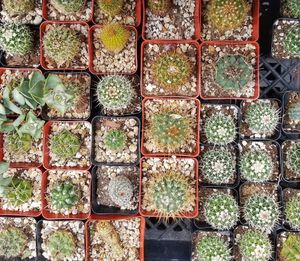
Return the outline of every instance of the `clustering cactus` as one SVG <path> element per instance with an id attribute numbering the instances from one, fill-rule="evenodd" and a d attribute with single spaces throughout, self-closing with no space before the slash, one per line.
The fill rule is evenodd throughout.
<path id="1" fill-rule="evenodd" d="M 240 160 L 240 169 L 241 177 L 246 180 L 248 181 L 255 182 L 263 182 L 269 180 L 272 174 L 273 166 L 272 158 L 271 157 L 267 152 L 260 150 L 250 150 L 250 151 L 243 153 Z"/>
<path id="2" fill-rule="evenodd" d="M 179 87 L 183 86 L 185 84 L 189 81 L 192 70 L 192 67 L 190 62 L 188 56 L 183 53 L 178 53 L 175 51 L 167 51 L 159 55 L 153 62 L 151 67 L 152 73 L 152 77 L 155 84 L 164 88 L 169 91 L 177 91 Z"/>
<path id="3" fill-rule="evenodd" d="M 280 253 L 280 258 L 281 256 L 282 260 L 289 261 L 294 261 L 299 260 L 300 256 L 300 235 L 298 234 L 290 234 L 286 237 L 288 238 L 284 241 L 283 240 L 282 247 Z"/>
<path id="4" fill-rule="evenodd" d="M 250 6 L 247 0 L 209 0 L 207 8 L 207 18 L 210 25 L 215 28 L 221 32 L 224 32 L 229 30 L 236 29 L 242 27 L 247 17 Z"/>
<path id="5" fill-rule="evenodd" d="M 85 0 L 51 0 L 51 4 L 60 12 L 64 14 L 72 14 L 81 11 L 85 3 Z"/>
<path id="6" fill-rule="evenodd" d="M 264 193 L 256 194 L 249 197 L 245 202 L 243 211 L 244 213 L 244 217 L 246 221 L 250 226 L 254 228 L 268 233 L 272 231 L 272 230 L 277 224 L 279 220 L 280 211 L 279 210 L 279 206 L 277 202 L 270 196 Z"/>
<path id="7" fill-rule="evenodd" d="M 128 41 L 130 36 L 130 32 L 124 25 L 117 23 L 109 23 L 111 24 L 104 25 L 102 29 L 100 30 L 99 39 L 102 43 L 103 44 L 105 49 L 111 52 L 116 54 L 122 51 L 125 47 Z"/>
<path id="8" fill-rule="evenodd" d="M 131 181 L 126 176 L 122 175 L 117 175 L 119 176 L 112 177 L 108 185 L 108 193 L 110 197 L 111 200 L 117 205 L 122 208 L 126 208 L 130 203 L 132 199 L 133 195 L 133 187 Z"/>
<path id="9" fill-rule="evenodd" d="M 0 46 L 2 50 L 9 54 L 14 55 L 23 55 L 21 56 L 27 55 L 33 51 L 34 47 L 34 37 L 32 32 L 28 26 L 24 25 L 16 24 L 12 23 L 10 24 L 4 24 L 0 26 Z"/>
<path id="10" fill-rule="evenodd" d="M 272 256 L 272 246 L 270 241 L 267 235 L 264 233 L 260 231 L 256 230 L 248 229 L 241 234 L 239 239 L 238 240 L 238 244 L 239 250 L 243 260 L 252 261 L 265 261 L 269 260 Z"/>
<path id="11" fill-rule="evenodd" d="M 201 173 L 205 179 L 210 183 L 219 185 L 221 184 L 228 183 L 230 179 L 234 178 L 235 170 L 235 161 L 232 153 L 221 148 L 219 149 L 213 149 L 206 151 L 203 155 L 201 159 Z"/>
<path id="12" fill-rule="evenodd" d="M 10 16 L 25 15 L 27 15 L 27 13 L 35 9 L 35 1 L 33 0 L 24 0 L 20 1 L 10 0 L 3 0 L 4 9 L 7 11 Z"/>
<path id="13" fill-rule="evenodd" d="M 60 67 L 65 64 L 67 67 L 80 51 L 81 41 L 76 31 L 73 29 L 65 25 L 50 25 L 52 26 L 47 26 L 46 31 L 43 37 L 43 42 L 44 56 L 49 59 L 56 63 L 57 67 Z"/>
<path id="14" fill-rule="evenodd" d="M 177 216 L 183 214 L 188 211 L 195 201 L 195 192 L 193 187 L 191 183 L 187 177 L 180 173 L 174 172 L 168 172 L 164 173 L 156 173 L 151 175 L 144 186 L 144 192 L 142 205 L 145 210 L 154 212 L 160 217 L 168 218 Z"/>
<path id="15" fill-rule="evenodd" d="M 288 10 L 290 15 L 294 18 L 300 18 L 300 8 L 299 1 L 297 0 L 286 0 L 286 6 Z"/>
<path id="16" fill-rule="evenodd" d="M 218 59 L 216 64 L 215 77 L 215 81 L 219 86 L 225 90 L 231 90 L 236 91 L 240 90 L 245 87 L 248 83 L 253 77 L 253 69 L 251 65 L 247 63 L 242 55 L 225 55 Z"/>
<path id="17" fill-rule="evenodd" d="M 101 11 L 102 11 L 106 14 L 112 17 L 113 17 L 120 14 L 122 10 L 124 4 L 124 0 L 97 0 L 97 3 Z"/>
<path id="18" fill-rule="evenodd" d="M 105 146 L 108 150 L 115 151 L 121 151 L 124 147 L 126 143 L 126 139 L 127 137 L 125 132 L 121 129 L 111 129 L 105 134 L 104 141 Z"/>
<path id="19" fill-rule="evenodd" d="M 201 260 L 217 260 L 228 261 L 232 260 L 231 252 L 230 249 L 229 242 L 225 240 L 220 236 L 216 235 L 207 235 L 203 237 L 197 242 L 195 249 L 196 253 L 196 254 L 200 261 Z"/>
<path id="20" fill-rule="evenodd" d="M 220 114 L 215 114 L 207 118 L 204 127 L 204 132 L 206 136 L 208 144 L 209 143 L 211 143 L 217 145 L 225 145 L 230 143 L 234 141 L 236 136 L 236 127 L 234 119 L 230 116 L 228 116 Z"/>
<path id="21" fill-rule="evenodd" d="M 286 221 L 292 228 L 300 230 L 300 195 L 299 193 L 285 200 L 284 211 L 284 213 Z"/>
<path id="22" fill-rule="evenodd" d="M 207 198 L 204 204 L 204 213 L 206 222 L 216 229 L 224 230 L 228 230 L 232 228 L 236 224 L 239 219 L 239 208 L 236 199 L 232 195 L 226 194 L 222 192 L 214 192 Z"/>
<path id="23" fill-rule="evenodd" d="M 163 16 L 165 15 L 171 10 L 172 6 L 172 0 L 148 0 L 147 2 L 147 6 L 152 13 L 159 16 Z"/>
<path id="24" fill-rule="evenodd" d="M 286 34 L 284 41 L 284 47 L 287 52 L 291 54 L 298 55 L 300 54 L 300 48 L 299 44 L 300 38 L 300 24 L 299 24 L 292 27 L 291 28 Z"/>
<path id="25" fill-rule="evenodd" d="M 296 144 L 292 144 L 290 148 L 288 150 L 286 154 L 286 161 L 287 167 L 291 170 L 298 176 L 300 176 L 300 143 L 294 143 Z"/>
<path id="26" fill-rule="evenodd" d="M 20 154 L 27 153 L 32 147 L 33 138 L 28 134 L 24 134 L 20 136 L 17 132 L 12 132 L 8 134 L 8 144 L 10 152 L 14 153 L 18 155 Z"/>
<path id="27" fill-rule="evenodd" d="M 131 82 L 127 77 L 116 75 L 111 76 L 107 76 L 103 77 L 97 85 L 96 91 L 98 103 L 106 109 L 112 110 L 114 111 L 122 109 L 127 108 L 131 102 L 133 96 L 134 90 Z"/>

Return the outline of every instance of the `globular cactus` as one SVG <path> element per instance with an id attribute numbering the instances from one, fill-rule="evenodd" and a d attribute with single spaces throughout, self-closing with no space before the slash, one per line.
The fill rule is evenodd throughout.
<path id="1" fill-rule="evenodd" d="M 63 159 L 67 159 L 72 157 L 76 155 L 76 153 L 80 150 L 81 142 L 78 136 L 67 130 L 64 130 L 52 137 L 51 136 L 50 143 L 50 149 L 52 153 L 59 157 Z"/>
<path id="2" fill-rule="evenodd" d="M 35 0 L 24 0 L 20 1 L 10 0 L 3 0 L 4 9 L 7 11 L 10 16 L 25 15 L 31 11 L 34 10 L 35 6 Z"/>
<path id="3" fill-rule="evenodd" d="M 172 6 L 172 0 L 148 0 L 147 2 L 147 6 L 152 13 L 159 16 L 164 16 L 171 10 Z"/>
<path id="4" fill-rule="evenodd" d="M 116 54 L 122 51 L 125 47 L 128 41 L 130 36 L 130 32 L 124 25 L 117 23 L 112 23 L 105 25 L 102 27 L 98 36 L 100 41 L 101 41 L 104 46 L 105 49 L 111 52 Z"/>
<path id="5" fill-rule="evenodd" d="M 284 213 L 286 221 L 293 229 L 295 229 L 299 230 L 300 228 L 300 195 L 298 192 L 298 194 L 291 196 L 293 197 L 288 198 L 285 200 L 284 209 Z"/>
<path id="6" fill-rule="evenodd" d="M 230 179 L 234 178 L 235 170 L 235 161 L 233 155 L 228 151 L 222 148 L 218 149 L 212 149 L 205 152 L 204 153 L 201 158 L 201 175 L 203 175 L 204 179 L 208 181 L 209 183 L 218 185 L 228 183 Z"/>
<path id="7" fill-rule="evenodd" d="M 247 17 L 250 7 L 247 0 L 209 0 L 207 8 L 207 14 L 206 14 L 209 24 L 214 28 L 221 32 L 224 32 L 230 30 L 236 29 L 242 27 Z"/>
<path id="8" fill-rule="evenodd" d="M 253 77 L 253 69 L 251 65 L 247 63 L 242 55 L 225 55 L 218 59 L 216 64 L 215 77 L 215 81 L 219 86 L 225 90 L 230 90 L 237 91 L 243 89 Z"/>
<path id="9" fill-rule="evenodd" d="M 121 129 L 112 129 L 108 131 L 107 132 L 104 137 L 104 142 L 106 149 L 110 150 L 111 151 L 121 151 L 125 146 L 127 137 L 125 132 Z"/>
<path id="10" fill-rule="evenodd" d="M 281 250 L 279 254 L 281 259 L 281 260 L 288 261 L 295 261 L 300 259 L 300 235 L 298 234 L 292 234 L 288 235 L 286 240 L 284 241 L 283 242 Z"/>
<path id="11" fill-rule="evenodd" d="M 241 233 L 239 238 L 237 240 L 238 247 L 241 254 L 243 260 L 252 261 L 269 261 L 272 256 L 272 246 L 270 241 L 267 235 L 261 231 L 249 229 Z"/>
<path id="12" fill-rule="evenodd" d="M 255 182 L 264 182 L 270 179 L 270 178 L 272 174 L 273 166 L 273 162 L 271 157 L 267 152 L 260 150 L 254 150 L 243 153 L 241 156 L 240 163 L 240 169 L 241 177 L 246 180 L 248 181 Z"/>
<path id="13" fill-rule="evenodd" d="M 126 208 L 130 203 L 133 197 L 133 187 L 131 181 L 126 176 L 122 175 L 117 175 L 119 176 L 112 177 L 108 185 L 108 193 L 111 200 L 117 205 L 121 208 Z"/>
<path id="14" fill-rule="evenodd" d="M 286 154 L 287 154 L 286 162 L 287 168 L 291 170 L 298 176 L 300 176 L 300 143 L 295 143 L 289 148 Z"/>
<path id="15" fill-rule="evenodd" d="M 300 24 L 299 24 L 290 28 L 286 34 L 284 41 L 284 47 L 287 52 L 294 55 L 300 55 L 300 47 L 299 43 L 300 39 Z"/>
<path id="16" fill-rule="evenodd" d="M 207 118 L 204 127 L 204 132 L 207 139 L 207 142 L 210 143 L 217 145 L 225 145 L 230 143 L 234 141 L 236 136 L 236 127 L 234 119 L 230 116 L 223 115 L 219 114 L 215 114 Z"/>
<path id="17" fill-rule="evenodd" d="M 14 55 L 26 55 L 32 52 L 34 48 L 34 39 L 33 34 L 29 27 L 25 25 L 11 23 L 9 24 L 4 24 L 0 26 L 0 45 L 1 49 L 9 54 Z"/>
<path id="18" fill-rule="evenodd" d="M 289 119 L 293 120 L 291 121 L 299 122 L 300 120 L 300 102 L 299 102 L 292 104 L 288 107 L 287 112 Z"/>
<path id="19" fill-rule="evenodd" d="M 32 141 L 33 143 L 32 137 L 28 134 L 24 134 L 20 136 L 17 132 L 12 132 L 8 134 L 8 144 L 10 152 L 19 155 L 25 153 L 27 153 L 32 147 Z"/>
<path id="20" fill-rule="evenodd" d="M 153 62 L 151 66 L 152 76 L 153 80 L 155 84 L 162 87 L 168 91 L 176 92 L 178 89 L 189 81 L 192 70 L 192 67 L 188 57 L 183 53 L 179 53 L 175 51 L 167 51 L 159 55 Z"/>
<path id="21" fill-rule="evenodd" d="M 289 13 L 291 17 L 296 18 L 300 18 L 300 8 L 299 1 L 297 0 L 286 0 L 286 5 Z"/>
<path id="22" fill-rule="evenodd" d="M 204 204 L 204 213 L 206 222 L 211 225 L 215 229 L 224 230 L 228 230 L 232 228 L 232 227 L 236 225 L 239 219 L 239 208 L 236 199 L 232 195 L 226 194 L 222 192 L 214 192 L 207 198 Z"/>
<path id="23" fill-rule="evenodd" d="M 51 257 L 52 258 L 56 260 L 64 260 L 73 256 L 76 251 L 76 241 L 75 237 L 70 231 L 64 230 L 60 229 L 62 230 L 57 230 L 49 234 L 49 235 L 44 242 L 47 249 L 50 253 Z"/>
<path id="24" fill-rule="evenodd" d="M 215 260 L 228 261 L 232 260 L 231 252 L 230 249 L 229 242 L 225 240 L 221 237 L 217 235 L 207 235 L 205 236 L 200 238 L 195 248 L 197 258 L 199 258 L 199 260 Z"/>
<path id="25" fill-rule="evenodd" d="M 85 0 L 51 0 L 51 3 L 54 7 L 56 9 L 61 13 L 66 14 L 73 14 L 80 11 L 83 7 L 85 3 Z"/>
<path id="26" fill-rule="evenodd" d="M 260 194 L 255 194 L 249 197 L 245 202 L 243 211 L 245 220 L 250 226 L 254 228 L 265 232 L 270 233 L 278 223 L 280 214 L 279 207 L 278 203 L 270 196 L 261 192 Z"/>
<path id="27" fill-rule="evenodd" d="M 48 199 L 47 199 L 54 207 L 54 208 L 58 210 L 69 209 L 76 205 L 79 201 L 81 197 L 81 192 L 79 187 L 71 181 L 66 180 L 68 181 L 59 181 L 54 184 L 50 192 L 49 191 Z"/>
<path id="28" fill-rule="evenodd" d="M 134 90 L 131 81 L 125 77 L 117 75 L 111 76 L 106 76 L 101 79 L 96 88 L 97 100 L 104 108 L 111 110 L 119 110 L 125 108 L 130 104 L 133 97 Z"/>
<path id="29" fill-rule="evenodd" d="M 18 178 L 13 178 L 9 186 L 5 196 L 10 203 L 14 206 L 18 206 L 27 202 L 33 195 L 33 185 L 31 181 L 29 180 Z"/>
<path id="30" fill-rule="evenodd" d="M 43 37 L 43 42 L 44 56 L 50 60 L 56 63 L 57 67 L 64 65 L 68 66 L 80 51 L 81 41 L 76 31 L 73 29 L 65 25 L 52 25 L 47 27 L 47 29 Z"/>
<path id="31" fill-rule="evenodd" d="M 97 0 L 97 3 L 101 11 L 102 11 L 106 14 L 112 17 L 113 17 L 120 14 L 122 10 L 124 4 L 124 0 Z"/>
<path id="32" fill-rule="evenodd" d="M 155 173 L 151 175 L 144 186 L 144 193 L 142 203 L 144 209 L 155 213 L 160 217 L 167 219 L 171 217 L 175 217 L 189 211 L 191 207 L 195 204 L 195 190 L 192 185 L 188 178 L 181 173 L 173 172 L 168 172 L 164 173 Z"/>

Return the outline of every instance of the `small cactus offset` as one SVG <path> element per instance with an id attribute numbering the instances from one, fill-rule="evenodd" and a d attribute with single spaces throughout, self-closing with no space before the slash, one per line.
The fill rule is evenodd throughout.
<path id="1" fill-rule="evenodd" d="M 286 6 L 291 17 L 296 18 L 300 18 L 300 8 L 299 1 L 297 0 L 286 0 Z"/>
<path id="2" fill-rule="evenodd" d="M 121 129 L 111 129 L 106 133 L 104 138 L 104 142 L 106 149 L 113 151 L 120 151 L 125 147 L 126 141 L 126 133 Z"/>
<path id="3" fill-rule="evenodd" d="M 287 52 L 294 55 L 299 55 L 300 53 L 300 47 L 299 43 L 300 39 L 300 26 L 299 24 L 290 28 L 285 37 L 284 43 L 284 47 Z"/>
<path id="4" fill-rule="evenodd" d="M 126 208 L 130 204 L 133 197 L 133 187 L 131 181 L 126 176 L 122 175 L 117 175 L 119 176 L 112 177 L 108 185 L 108 193 L 110 197 L 111 200 L 122 209 L 122 208 Z"/>
<path id="5" fill-rule="evenodd" d="M 298 100 L 297 102 L 290 105 L 287 110 L 288 117 L 293 121 L 298 122 L 300 122 L 300 103 Z"/>
<path id="6" fill-rule="evenodd" d="M 239 55 L 226 55 L 218 59 L 216 64 L 215 81 L 222 89 L 226 90 L 230 90 L 237 91 L 243 89 L 253 77 L 253 70 L 252 66 L 248 64 L 245 60 L 243 56 Z"/>
<path id="7" fill-rule="evenodd" d="M 286 162 L 287 168 L 294 172 L 297 176 L 300 176 L 300 143 L 295 143 L 289 148 L 286 154 L 287 154 Z"/>
<path id="8" fill-rule="evenodd" d="M 282 260 L 287 261 L 295 261 L 300 259 L 300 235 L 298 234 L 290 234 L 286 237 L 288 238 L 282 243 L 282 247 L 280 253 L 279 253 Z"/>
<path id="9" fill-rule="evenodd" d="M 125 47 L 128 41 L 130 36 L 130 32 L 124 25 L 117 23 L 112 23 L 110 24 L 104 25 L 102 29 L 100 30 L 99 39 L 102 43 L 103 44 L 105 49 L 111 52 L 116 54 L 122 51 Z"/>
<path id="10" fill-rule="evenodd" d="M 242 27 L 247 17 L 248 12 L 250 8 L 249 3 L 245 0 L 210 0 L 208 4 L 207 10 L 207 14 L 206 14 L 208 21 L 211 25 L 213 27 L 219 31 L 222 32 L 235 29 Z"/>
<path id="11" fill-rule="evenodd" d="M 20 136 L 17 132 L 12 132 L 8 134 L 8 142 L 9 150 L 14 153 L 18 155 L 28 152 L 32 147 L 32 143 L 33 141 L 32 137 L 28 134 L 24 134 Z"/>
<path id="12" fill-rule="evenodd" d="M 105 13 L 107 15 L 113 17 L 120 14 L 122 11 L 123 6 L 124 4 L 124 0 L 97 0 L 97 3 L 101 11 Z"/>
<path id="13" fill-rule="evenodd" d="M 300 195 L 299 193 L 295 195 L 294 195 L 286 200 L 284 206 L 284 213 L 286 221 L 293 229 L 295 229 L 299 230 L 300 228 Z"/>
<path id="14" fill-rule="evenodd" d="M 242 155 L 240 161 L 240 169 L 241 177 L 246 180 L 248 181 L 255 182 L 264 182 L 270 179 L 270 178 L 272 174 L 273 166 L 273 162 L 271 157 L 267 152 L 260 150 L 256 150 L 254 151 L 249 151 L 243 154 Z"/>
<path id="15" fill-rule="evenodd" d="M 1 49 L 9 54 L 14 55 L 27 55 L 33 51 L 34 47 L 34 39 L 33 34 L 28 26 L 24 25 L 17 24 L 11 23 L 13 24 L 4 24 L 0 26 L 0 45 Z"/>
<path id="16" fill-rule="evenodd" d="M 51 0 L 51 4 L 60 12 L 63 14 L 72 14 L 81 11 L 85 3 L 85 0 Z"/>
<path id="17" fill-rule="evenodd" d="M 30 11 L 34 10 L 35 6 L 35 0 L 24 0 L 20 1 L 10 0 L 3 0 L 4 9 L 7 11 L 10 16 L 27 15 Z"/>
<path id="18" fill-rule="evenodd" d="M 236 199 L 231 195 L 220 192 L 213 192 L 206 200 L 204 206 L 204 213 L 206 222 L 211 225 L 215 229 L 224 230 L 228 230 L 232 228 L 232 227 L 236 225 L 239 219 L 239 208 Z"/>
<path id="19" fill-rule="evenodd" d="M 163 16 L 165 15 L 171 10 L 172 6 L 172 0 L 148 0 L 147 2 L 147 6 L 152 13 L 159 16 Z"/>

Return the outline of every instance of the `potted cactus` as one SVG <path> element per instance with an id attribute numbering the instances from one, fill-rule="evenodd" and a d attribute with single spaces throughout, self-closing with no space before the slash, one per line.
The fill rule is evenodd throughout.
<path id="1" fill-rule="evenodd" d="M 112 165 L 116 164 L 123 165 L 130 165 L 135 164 L 138 162 L 140 154 L 139 147 L 140 123 L 138 118 L 130 116 L 125 118 L 119 117 L 96 117 L 93 119 L 92 126 L 93 139 L 92 142 L 92 161 L 94 165 L 105 164 Z"/>
<path id="2" fill-rule="evenodd" d="M 134 75 L 133 76 L 115 75 L 108 75 L 100 78 L 99 82 L 96 84 L 95 93 L 96 98 L 96 102 L 99 107 L 97 111 L 100 111 L 100 114 L 114 116 L 126 115 L 139 113 L 141 110 L 141 102 L 139 82 L 138 81 L 138 77 Z"/>
<path id="3" fill-rule="evenodd" d="M 40 28 L 41 40 L 41 53 L 40 60 L 42 67 L 46 70 L 64 69 L 65 70 L 83 70 L 87 68 L 89 60 L 88 49 L 88 32 L 89 28 L 87 24 L 83 22 L 43 22 Z"/>
<path id="4" fill-rule="evenodd" d="M 149 216 L 162 218 L 167 220 L 170 218 L 192 218 L 198 215 L 198 205 L 197 201 L 198 193 L 198 164 L 196 160 L 191 158 L 142 158 L 141 163 L 141 168 L 140 203 L 140 214 L 149 217 Z"/>
<path id="5" fill-rule="evenodd" d="M 137 38 L 138 40 L 137 30 L 131 26 L 125 26 L 120 23 L 112 22 L 114 23 L 108 23 L 102 26 L 96 25 L 92 27 L 89 32 L 89 38 L 90 58 L 89 69 L 94 74 L 106 74 L 111 73 L 134 74 L 137 70 Z"/>
<path id="6" fill-rule="evenodd" d="M 50 221 L 40 220 L 37 225 L 37 237 L 38 255 L 38 259 L 47 261 L 54 260 L 72 260 L 85 261 L 85 231 L 84 222 L 80 221 Z"/>
<path id="7" fill-rule="evenodd" d="M 43 147 L 44 151 L 43 164 L 46 169 L 77 169 L 85 170 L 89 169 L 90 165 L 91 137 L 91 123 L 84 121 L 73 122 L 53 121 L 49 121 L 44 128 L 44 145 Z"/>
<path id="8" fill-rule="evenodd" d="M 24 218 L 0 217 L 0 258 L 3 260 L 25 260 L 32 261 L 36 260 L 36 222 L 34 218 L 30 218 L 26 217 Z"/>
<path id="9" fill-rule="evenodd" d="M 240 134 L 242 138 L 260 139 L 279 139 L 281 127 L 280 129 L 281 106 L 279 100 L 273 99 L 261 99 L 254 101 L 242 101 L 241 106 L 241 115 L 240 130 Z"/>
<path id="10" fill-rule="evenodd" d="M 281 0 L 281 13 L 283 17 L 286 17 L 298 19 L 300 18 L 300 9 L 299 2 L 296 0 Z"/>
<path id="11" fill-rule="evenodd" d="M 211 43 L 204 43 L 201 47 L 201 60 L 202 64 L 201 69 L 201 97 L 204 99 L 257 99 L 259 96 L 259 80 L 257 71 L 259 66 L 259 46 L 255 43 L 240 44 L 220 43 L 215 44 Z"/>
<path id="12" fill-rule="evenodd" d="M 93 172 L 92 204 L 93 212 L 99 214 L 111 214 L 115 213 L 120 214 L 137 214 L 138 210 L 139 182 L 139 169 L 135 166 L 113 166 L 101 165 L 98 167 L 94 167 Z"/>
<path id="13" fill-rule="evenodd" d="M 281 59 L 296 59 L 300 58 L 300 48 L 299 44 L 300 34 L 300 21 L 296 19 L 279 19 L 274 22 L 273 28 L 273 34 L 272 47 L 271 51 L 274 58 Z"/>
<path id="14" fill-rule="evenodd" d="M 277 235 L 276 242 L 277 251 L 276 252 L 276 260 L 281 261 L 294 261 L 299 259 L 300 253 L 300 235 L 298 231 L 288 231 L 282 230 L 284 231 L 280 231 Z"/>
<path id="15" fill-rule="evenodd" d="M 284 111 L 282 119 L 282 127 L 283 131 L 290 134 L 290 133 L 297 134 L 295 133 L 300 133 L 300 92 L 294 91 L 289 91 L 285 93 L 283 97 L 283 101 L 284 105 L 283 104 Z"/>
<path id="16" fill-rule="evenodd" d="M 300 230 L 300 192 L 298 189 L 286 188 L 283 190 L 282 199 L 283 203 L 284 225 L 285 225 L 293 229 Z"/>
<path id="17" fill-rule="evenodd" d="M 86 224 L 86 229 L 87 233 L 86 237 L 87 245 L 87 258 L 90 260 L 126 260 L 131 261 L 144 260 L 144 236 L 145 222 L 143 218 L 139 217 L 126 217 L 122 218 L 113 216 L 111 217 L 104 217 L 100 219 L 90 219 Z"/>
<path id="18" fill-rule="evenodd" d="M 153 0 L 144 0 L 143 11 L 143 22 L 142 35 L 144 39 L 163 39 L 167 40 L 198 39 L 200 35 L 199 14 L 200 1 L 196 0 L 188 1 L 162 0 L 161 1 Z"/>
<path id="19" fill-rule="evenodd" d="M 179 43 L 167 43 L 162 41 L 153 43 L 149 41 L 147 41 L 142 44 L 141 75 L 142 96 L 174 96 L 197 97 L 199 92 L 199 60 L 198 58 L 200 54 L 198 43 L 191 41 L 183 41 Z"/>
<path id="20" fill-rule="evenodd" d="M 290 181 L 299 181 L 300 175 L 300 144 L 299 140 L 287 140 L 282 143 L 283 164 L 283 176 L 285 180 Z"/>
<path id="21" fill-rule="evenodd" d="M 188 99 L 144 99 L 142 107 L 143 111 L 142 134 L 142 145 L 141 149 L 143 154 L 148 156 L 153 155 L 174 155 L 197 156 L 199 153 L 199 115 L 200 106 L 198 100 Z"/>

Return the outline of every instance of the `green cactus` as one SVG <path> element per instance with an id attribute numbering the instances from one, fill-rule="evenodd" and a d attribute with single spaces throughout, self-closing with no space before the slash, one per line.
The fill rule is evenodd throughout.
<path id="1" fill-rule="evenodd" d="M 105 146 L 108 150 L 115 151 L 122 151 L 125 146 L 127 137 L 125 132 L 121 129 L 111 129 L 105 134 L 104 141 Z"/>
<path id="2" fill-rule="evenodd" d="M 268 237 L 265 233 L 255 230 L 249 229 L 241 233 L 240 237 L 237 241 L 239 250 L 241 254 L 243 260 L 252 261 L 269 261 L 272 256 L 272 246 L 270 241 Z"/>
<path id="3" fill-rule="evenodd" d="M 242 55 L 224 55 L 217 61 L 215 73 L 215 81 L 219 86 L 225 90 L 230 90 L 237 91 L 243 89 L 253 77 L 253 69 L 251 65 L 247 63 Z"/>
<path id="4" fill-rule="evenodd" d="M 117 175 L 119 176 L 112 177 L 108 185 L 108 193 L 111 200 L 117 205 L 121 208 L 126 208 L 130 203 L 132 199 L 133 195 L 133 186 L 131 182 L 126 176 L 122 175 Z"/>
<path id="5" fill-rule="evenodd" d="M 62 65 L 69 66 L 69 65 L 80 51 L 81 41 L 76 31 L 73 29 L 65 25 L 50 25 L 52 26 L 47 26 L 46 31 L 43 37 L 43 42 L 44 56 L 49 59 L 55 62 L 58 68 L 62 66 Z"/>
<path id="6" fill-rule="evenodd" d="M 27 15 L 29 12 L 34 10 L 35 6 L 35 0 L 24 0 L 20 1 L 10 0 L 3 0 L 4 9 L 7 11 L 10 16 Z"/>
<path id="7" fill-rule="evenodd" d="M 71 181 L 67 180 L 65 181 L 59 181 L 54 184 L 53 187 L 50 192 L 48 197 L 48 201 L 58 210 L 69 209 L 76 205 L 79 201 L 81 197 L 81 192 L 79 187 Z"/>
<path id="8" fill-rule="evenodd" d="M 296 25 L 294 25 L 294 26 L 290 28 L 286 34 L 284 41 L 284 47 L 287 52 L 294 55 L 300 55 L 300 43 L 299 45 L 300 37 L 300 24 Z"/>
<path id="9" fill-rule="evenodd" d="M 300 260 L 300 235 L 298 234 L 290 234 L 286 237 L 288 238 L 284 241 L 283 242 L 282 247 L 279 254 L 281 259 L 281 260 L 288 261 L 295 261 Z"/>
<path id="10" fill-rule="evenodd" d="M 60 229 L 51 233 L 46 239 L 45 241 L 45 245 L 47 249 L 50 253 L 52 258 L 54 258 L 57 260 L 64 260 L 71 257 L 75 254 L 76 250 L 76 240 L 74 235 L 69 231 Z"/>
<path id="11" fill-rule="evenodd" d="M 209 143 L 211 143 L 217 145 L 225 145 L 230 143 L 234 141 L 236 136 L 236 127 L 234 119 L 230 116 L 223 115 L 219 114 L 215 114 L 207 118 L 204 127 L 204 132 L 206 136 L 208 144 Z"/>
<path id="12" fill-rule="evenodd" d="M 273 166 L 273 162 L 271 157 L 267 152 L 260 150 L 253 150 L 242 154 L 240 161 L 240 169 L 241 177 L 246 180 L 248 181 L 255 182 L 264 182 L 270 179 L 270 178 L 272 174 Z"/>
<path id="13" fill-rule="evenodd" d="M 215 235 L 207 235 L 203 237 L 197 242 L 195 249 L 196 253 L 196 254 L 200 261 L 201 260 L 213 260 L 228 261 L 232 260 L 231 252 L 229 244 L 229 242 L 224 240 L 221 236 Z"/>
<path id="14" fill-rule="evenodd" d="M 286 0 L 286 5 L 290 15 L 294 18 L 300 18 L 300 8 L 299 1 L 297 0 Z"/>
<path id="15" fill-rule="evenodd" d="M 189 58 L 183 53 L 178 53 L 175 51 L 168 51 L 160 54 L 153 62 L 151 66 L 152 76 L 153 80 L 155 84 L 162 87 L 168 91 L 176 92 L 178 89 L 189 81 L 192 71 L 192 67 Z"/>
<path id="16" fill-rule="evenodd" d="M 209 0 L 207 8 L 207 14 L 206 14 L 209 24 L 214 28 L 221 32 L 224 32 L 230 30 L 236 29 L 242 27 L 247 17 L 250 6 L 246 0 Z"/>
<path id="17" fill-rule="evenodd" d="M 72 157 L 76 155 L 76 153 L 80 150 L 81 144 L 81 142 L 78 136 L 67 130 L 63 130 L 58 134 L 54 136 L 50 139 L 50 149 L 52 153 L 59 157 L 63 159 L 67 159 Z"/>
<path id="18" fill-rule="evenodd" d="M 299 230 L 300 228 L 300 193 L 297 194 L 292 196 L 293 197 L 288 198 L 285 200 L 284 209 L 284 213 L 286 221 L 292 228 Z"/>
<path id="19" fill-rule="evenodd" d="M 134 92 L 132 84 L 130 80 L 123 76 L 114 75 L 112 76 L 104 76 L 101 80 L 97 85 L 96 89 L 97 99 L 99 103 L 105 108 L 111 110 L 119 110 L 128 107 L 133 97 L 133 92 Z"/>
<path id="20" fill-rule="evenodd" d="M 297 102 L 292 104 L 289 106 L 288 107 L 287 112 L 288 116 L 292 121 L 299 122 L 300 120 L 300 103 L 298 100 Z"/>
<path id="21" fill-rule="evenodd" d="M 279 220 L 280 211 L 279 210 L 279 206 L 277 202 L 270 196 L 261 192 L 260 194 L 255 194 L 249 197 L 245 202 L 243 211 L 245 220 L 250 226 L 254 228 L 268 233 L 272 231 L 277 224 Z"/>
<path id="22" fill-rule="evenodd" d="M 286 162 L 287 168 L 291 170 L 298 176 L 300 176 L 300 143 L 294 143 L 288 150 L 286 153 Z"/>
<path id="23" fill-rule="evenodd" d="M 14 55 L 23 55 L 21 56 L 27 55 L 33 51 L 34 47 L 34 39 L 33 34 L 29 27 L 25 25 L 11 23 L 9 24 L 4 24 L 0 26 L 0 46 L 2 50 L 9 54 Z"/>
<path id="24" fill-rule="evenodd" d="M 239 208 L 236 199 L 232 195 L 226 194 L 222 192 L 213 192 L 206 200 L 204 206 L 204 213 L 206 222 L 211 225 L 215 229 L 224 230 L 228 230 L 232 228 L 232 227 L 236 225 L 239 219 Z"/>
<path id="25" fill-rule="evenodd" d="M 67 14 L 72 14 L 81 11 L 84 6 L 85 2 L 85 0 L 52 0 L 50 1 L 56 10 L 57 9 L 60 13 Z"/>
<path id="26" fill-rule="evenodd" d="M 97 0 L 97 3 L 101 11 L 102 11 L 107 15 L 113 17 L 119 15 L 122 11 L 123 6 L 124 4 L 124 0 Z"/>
<path id="27" fill-rule="evenodd" d="M 215 148 L 205 152 L 201 158 L 201 173 L 205 179 L 210 183 L 219 185 L 222 184 L 227 183 L 234 178 L 235 172 L 235 160 L 231 152 L 225 150 L 221 148 L 216 150 Z"/>
<path id="28" fill-rule="evenodd" d="M 18 155 L 26 153 L 32 148 L 32 144 L 33 142 L 32 137 L 28 134 L 24 134 L 20 136 L 17 132 L 12 132 L 8 134 L 8 144 L 10 152 Z"/>
<path id="29" fill-rule="evenodd" d="M 147 6 L 152 13 L 159 16 L 165 16 L 172 8 L 172 0 L 148 0 L 147 2 Z"/>

